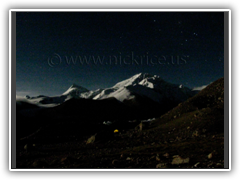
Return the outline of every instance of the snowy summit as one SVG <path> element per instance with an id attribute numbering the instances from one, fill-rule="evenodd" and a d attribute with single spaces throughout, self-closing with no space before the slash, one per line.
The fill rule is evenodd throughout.
<path id="1" fill-rule="evenodd" d="M 113 88 L 128 87 L 126 86 L 138 84 L 140 82 L 144 79 L 152 76 L 147 73 L 140 73 L 138 74 L 137 74 L 128 79 L 122 81 L 113 86 Z"/>
<path id="2" fill-rule="evenodd" d="M 69 89 L 65 92 L 61 95 L 80 95 L 82 93 L 90 91 L 89 90 L 85 88 L 75 84 L 71 85 Z"/>
<path id="3" fill-rule="evenodd" d="M 128 79 L 122 81 L 113 86 L 113 87 L 105 89 L 100 93 L 93 98 L 94 99 L 104 99 L 108 98 L 113 97 L 122 102 L 125 100 L 127 100 L 131 99 L 135 97 L 135 94 L 145 97 L 149 98 L 154 101 L 160 103 L 165 99 L 170 99 L 176 101 L 183 101 L 192 96 L 192 91 L 189 89 L 180 85 L 177 85 L 169 83 L 165 81 L 158 76 L 154 75 L 151 75 L 147 73 L 140 73 L 133 76 Z"/>

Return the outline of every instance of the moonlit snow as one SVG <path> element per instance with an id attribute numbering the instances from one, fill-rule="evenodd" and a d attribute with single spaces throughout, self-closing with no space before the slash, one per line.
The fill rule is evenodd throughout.
<path id="1" fill-rule="evenodd" d="M 200 91 L 207 87 L 209 85 L 204 85 L 199 87 L 195 87 L 194 86 L 193 91 L 197 91 L 195 90 Z"/>
<path id="2" fill-rule="evenodd" d="M 156 102 L 160 102 L 165 98 L 173 98 L 174 100 L 183 101 L 190 97 L 192 95 L 192 91 L 189 89 L 182 86 L 172 84 L 167 82 L 163 80 L 158 76 L 154 75 L 155 76 L 145 73 L 140 73 L 126 80 L 122 81 L 118 83 L 112 87 L 104 90 L 99 94 L 92 99 L 104 99 L 108 98 L 113 97 L 122 102 L 125 100 L 131 99 L 135 96 L 131 94 L 136 94 L 149 98 L 154 101 Z"/>
<path id="3" fill-rule="evenodd" d="M 83 87 L 79 86 L 75 84 L 73 84 L 67 91 L 62 94 L 63 95 L 70 95 L 68 94 L 80 95 L 82 93 L 90 91 L 89 90 Z"/>
<path id="4" fill-rule="evenodd" d="M 40 107 L 53 107 L 58 105 L 73 98 L 80 98 L 98 100 L 110 98 L 115 98 L 122 103 L 125 99 L 126 100 L 134 99 L 136 94 L 150 99 L 156 102 L 160 103 L 165 99 L 170 99 L 174 101 L 183 101 L 187 99 L 193 95 L 193 91 L 190 89 L 181 85 L 172 84 L 165 81 L 158 76 L 154 75 L 151 75 L 147 73 L 140 73 L 118 83 L 111 87 L 104 89 L 98 89 L 94 91 L 90 91 L 83 87 L 74 84 L 66 91 L 62 95 L 50 97 L 41 95 L 36 97 L 32 97 L 28 96 L 24 97 L 16 97 L 17 103 L 25 102 L 36 105 Z M 207 86 L 204 86 L 193 89 L 196 90 L 206 87 Z"/>

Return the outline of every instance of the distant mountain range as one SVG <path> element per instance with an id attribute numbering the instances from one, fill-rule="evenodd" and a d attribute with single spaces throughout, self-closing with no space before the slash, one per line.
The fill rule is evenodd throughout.
<path id="1" fill-rule="evenodd" d="M 17 136 L 21 138 L 26 135 L 31 134 L 41 127 L 51 124 L 54 126 L 65 128 L 63 124 L 73 123 L 77 127 L 86 127 L 92 124 L 101 124 L 108 121 L 113 122 L 126 122 L 134 120 L 145 120 L 151 118 L 159 117 L 165 113 L 196 94 L 199 91 L 194 91 L 180 84 L 178 85 L 169 83 L 165 81 L 158 76 L 145 73 L 140 73 L 118 83 L 112 87 L 104 89 L 99 89 L 94 91 L 90 91 L 83 87 L 74 84 L 66 91 L 62 95 L 49 97 L 48 96 L 40 95 L 36 97 L 31 97 L 27 96 L 22 98 L 18 98 L 16 103 L 17 117 L 17 128 L 18 126 Z"/>
<path id="2" fill-rule="evenodd" d="M 178 85 L 169 83 L 165 81 L 156 75 L 151 75 L 147 73 L 140 73 L 118 83 L 112 87 L 104 89 L 99 89 L 92 91 L 78 85 L 74 84 L 66 91 L 62 95 L 50 97 L 41 95 L 36 97 L 31 97 L 27 96 L 24 98 L 17 99 L 17 101 L 24 101 L 33 104 L 35 104 L 41 107 L 51 107 L 59 105 L 68 100 L 73 98 L 77 99 L 82 98 L 87 99 L 100 100 L 110 98 L 115 98 L 121 102 L 125 102 L 132 101 L 136 99 L 142 98 L 149 101 L 153 101 L 162 105 L 166 103 L 166 102 L 170 102 L 176 105 L 177 104 L 186 100 L 196 94 L 199 91 L 189 89 L 180 84 Z"/>

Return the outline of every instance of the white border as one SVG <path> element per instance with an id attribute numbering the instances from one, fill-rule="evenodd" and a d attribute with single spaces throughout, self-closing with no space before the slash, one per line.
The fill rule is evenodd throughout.
<path id="1" fill-rule="evenodd" d="M 229 9 L 10 9 L 9 12 L 14 11 L 18 12 L 25 11 L 31 11 L 38 12 L 43 11 L 47 12 L 48 11 L 55 12 L 59 12 L 59 11 L 63 12 L 67 11 L 80 12 L 87 12 L 92 11 L 97 12 L 106 11 L 110 12 L 112 11 L 116 12 L 121 11 L 127 12 L 126 11 L 136 12 L 140 11 L 151 12 L 149 11 L 161 12 L 176 12 L 191 11 L 198 12 L 202 11 L 206 12 L 223 11 L 232 11 Z"/>
<path id="2" fill-rule="evenodd" d="M 11 58 L 12 60 L 11 55 L 11 28 L 12 30 L 11 25 L 11 10 L 9 10 L 9 92 L 10 90 L 9 97 L 9 170 L 11 170 L 11 118 L 12 120 L 11 113 L 11 101 L 12 103 L 11 99 L 12 101 L 11 96 L 11 73 L 12 75 L 11 68 Z"/>
<path id="3" fill-rule="evenodd" d="M 204 172 L 211 171 L 231 171 L 231 10 L 229 9 L 10 9 L 9 12 L 9 92 L 10 90 L 9 97 L 9 170 L 12 171 L 110 171 L 114 172 L 119 171 L 132 171 L 130 172 L 139 171 L 177 171 L 190 171 L 194 172 L 199 171 L 206 171 Z M 71 11 L 76 12 L 101 12 L 105 11 L 112 12 L 110 11 L 118 12 L 122 11 L 127 12 L 125 11 L 138 12 L 136 11 L 149 12 L 170 12 L 168 11 L 177 12 L 183 12 L 183 11 L 187 12 L 191 11 L 198 12 L 202 11 L 206 12 L 223 11 L 228 11 L 229 13 L 229 20 L 228 18 L 229 24 L 229 78 L 229 169 L 11 169 L 11 89 L 11 54 L 11 13 L 12 11 L 21 12 L 26 11 L 31 12 L 29 11 L 36 12 L 46 11 L 59 12 Z"/>
<path id="4" fill-rule="evenodd" d="M 102 171 L 107 172 L 116 172 L 120 171 L 131 172 L 149 172 L 158 172 L 163 171 L 180 172 L 184 171 L 185 172 L 196 172 L 200 171 L 205 172 L 222 171 L 232 171 L 229 169 L 8 169 L 11 171 L 33 171 L 31 172 L 42 171 L 46 172 L 49 171 L 53 171 L 57 172 L 58 171 L 62 172 L 71 171 L 83 171 L 87 172 L 91 171 L 96 172 Z"/>
<path id="5" fill-rule="evenodd" d="M 232 118 L 231 120 L 231 96 L 232 98 L 231 93 L 231 71 L 232 73 L 231 68 L 231 10 L 229 10 L 229 20 L 228 18 L 229 24 L 229 50 L 228 48 L 229 54 L 229 67 L 228 71 L 230 72 L 228 72 L 229 78 L 228 80 L 229 84 L 229 170 L 231 170 L 231 163 L 232 165 L 231 157 L 232 159 L 231 152 L 231 146 L 232 148 L 231 142 L 232 138 L 231 137 L 231 132 L 232 134 L 231 129 L 232 129 L 231 126 L 232 123 L 231 122 Z"/>

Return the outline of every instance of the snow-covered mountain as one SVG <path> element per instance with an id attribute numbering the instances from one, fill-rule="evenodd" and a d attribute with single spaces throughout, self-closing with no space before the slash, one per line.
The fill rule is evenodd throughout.
<path id="1" fill-rule="evenodd" d="M 149 77 L 153 77 L 147 73 L 140 73 L 138 74 L 137 74 L 128 79 L 122 81 L 113 86 L 113 88 L 117 88 L 126 87 L 130 85 L 134 85 L 139 83 L 140 82 L 144 79 L 148 78 Z M 156 77 L 158 76 L 153 76 Z"/>
<path id="2" fill-rule="evenodd" d="M 53 107 L 59 105 L 68 100 L 74 98 L 85 98 L 84 93 L 87 93 L 86 97 L 90 96 L 90 94 L 94 92 L 92 92 L 85 88 L 77 85 L 75 84 L 74 84 L 70 86 L 70 88 L 61 95 L 59 96 L 54 96 L 50 97 L 48 96 L 40 95 L 36 97 L 32 97 L 28 96 L 28 95 L 24 97 L 20 97 L 16 98 L 17 103 L 20 104 L 23 102 L 31 104 L 34 104 L 40 107 Z"/>
<path id="3" fill-rule="evenodd" d="M 24 97 L 16 97 L 16 101 L 17 105 L 20 105 L 26 103 L 34 105 L 37 105 L 39 107 L 53 107 L 61 104 L 66 101 L 68 97 L 66 96 L 54 96 L 50 97 L 42 95 L 35 97 L 26 96 Z"/>
<path id="4" fill-rule="evenodd" d="M 168 99 L 172 101 L 179 102 L 185 101 L 185 100 L 194 95 L 191 89 L 184 87 L 181 85 L 177 85 L 169 83 L 165 81 L 158 76 L 145 73 L 141 73 L 136 75 L 135 75 L 130 78 L 120 82 L 113 86 L 113 87 L 105 89 L 100 93 L 93 98 L 93 99 L 97 100 L 98 99 L 104 99 L 108 98 L 113 97 L 117 99 L 122 102 L 125 100 L 133 99 L 135 94 L 145 97 L 149 98 L 154 101 L 160 103 L 164 100 Z"/>
<path id="5" fill-rule="evenodd" d="M 110 98 L 115 98 L 121 102 L 124 102 L 130 100 L 134 100 L 137 96 L 138 98 L 142 97 L 146 99 L 146 98 L 157 103 L 162 104 L 166 102 L 166 101 L 170 101 L 176 103 L 182 102 L 186 100 L 190 97 L 197 93 L 196 92 L 180 84 L 172 84 L 165 81 L 156 75 L 152 75 L 147 73 L 140 73 L 120 82 L 111 87 L 104 89 L 98 89 L 94 91 L 90 91 L 84 87 L 74 84 L 66 91 L 62 95 L 58 96 L 51 97 L 43 96 L 32 97 L 26 96 L 25 100 L 30 102 L 30 103 L 45 107 L 50 107 L 58 105 L 73 98 L 82 98 L 87 99 L 100 100 Z"/>
<path id="6" fill-rule="evenodd" d="M 89 90 L 85 88 L 75 84 L 74 84 L 71 86 L 70 87 L 67 91 L 62 94 L 63 95 L 69 95 L 76 96 L 80 96 L 81 93 L 84 93 L 89 91 Z"/>

